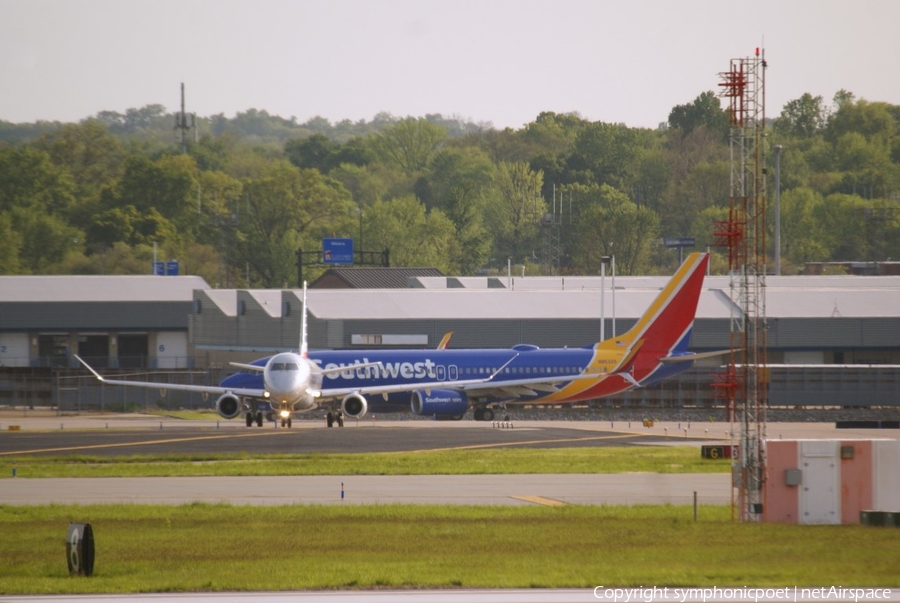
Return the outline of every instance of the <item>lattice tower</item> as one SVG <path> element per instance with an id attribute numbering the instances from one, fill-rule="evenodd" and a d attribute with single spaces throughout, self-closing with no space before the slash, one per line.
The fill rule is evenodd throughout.
<path id="1" fill-rule="evenodd" d="M 722 73 L 721 96 L 728 99 L 730 123 L 730 188 L 729 219 L 716 224 L 717 243 L 728 250 L 732 305 L 731 336 L 731 352 L 727 369 L 718 386 L 729 396 L 728 407 L 731 420 L 732 445 L 739 444 L 739 457 L 732 462 L 736 493 L 733 497 L 733 514 L 738 513 L 742 521 L 758 521 L 762 512 L 762 496 L 766 475 L 765 444 L 768 376 L 766 354 L 765 278 L 766 274 L 766 204 L 765 57 L 758 49 L 754 57 L 731 60 L 729 71 Z"/>

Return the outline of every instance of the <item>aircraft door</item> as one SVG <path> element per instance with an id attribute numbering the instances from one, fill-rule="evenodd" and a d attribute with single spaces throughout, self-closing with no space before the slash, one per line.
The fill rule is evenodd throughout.
<path id="1" fill-rule="evenodd" d="M 450 365 L 448 368 L 448 374 L 449 380 L 457 380 L 458 378 L 458 369 L 456 365 Z"/>
<path id="2" fill-rule="evenodd" d="M 447 373 L 445 365 L 436 365 L 436 378 L 438 381 L 442 381 L 446 380 L 446 375 Z"/>

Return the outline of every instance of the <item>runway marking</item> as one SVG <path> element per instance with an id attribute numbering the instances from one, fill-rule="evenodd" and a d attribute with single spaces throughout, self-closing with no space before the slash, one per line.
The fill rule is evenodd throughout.
<path id="1" fill-rule="evenodd" d="M 519 496 L 513 495 L 511 498 L 540 505 L 555 507 L 566 506 L 566 503 L 559 501 L 539 496 L 531 495 L 523 495 Z"/>
<path id="2" fill-rule="evenodd" d="M 134 442 L 126 442 L 65 447 L 25 450 L 5 452 L 0 452 L 0 456 L 7 456 L 38 453 L 57 452 L 111 448 L 148 445 L 152 445 L 184 442 L 231 438 L 238 438 L 268 436 L 290 433 L 291 432 L 279 430 L 275 431 L 205 436 L 178 438 L 173 438 L 162 440 L 153 440 Z"/>
<path id="3" fill-rule="evenodd" d="M 418 452 L 433 451 L 438 452 L 442 451 L 465 450 L 505 447 L 523 445 L 529 445 L 553 443 L 580 442 L 613 439 L 620 439 L 634 437 L 633 434 L 618 434 L 620 435 L 602 436 L 596 436 L 577 438 L 565 438 L 549 440 L 536 440 L 524 441 L 502 442 L 443 448 L 429 448 L 412 452 Z"/>

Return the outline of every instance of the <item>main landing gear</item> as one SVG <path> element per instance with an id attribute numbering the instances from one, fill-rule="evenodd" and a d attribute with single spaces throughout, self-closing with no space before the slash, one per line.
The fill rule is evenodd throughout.
<path id="1" fill-rule="evenodd" d="M 480 408 L 476 408 L 474 411 L 474 419 L 477 421 L 492 421 L 495 415 L 493 409 L 485 407 Z"/>
<path id="2" fill-rule="evenodd" d="M 328 428 L 332 427 L 336 424 L 340 427 L 344 427 L 344 416 L 343 412 L 339 410 L 335 412 L 328 412 L 326 416 L 326 423 Z"/>
<path id="3" fill-rule="evenodd" d="M 262 427 L 263 423 L 263 413 L 260 411 L 248 411 L 246 415 L 246 426 L 251 427 L 255 421 L 258 427 Z"/>

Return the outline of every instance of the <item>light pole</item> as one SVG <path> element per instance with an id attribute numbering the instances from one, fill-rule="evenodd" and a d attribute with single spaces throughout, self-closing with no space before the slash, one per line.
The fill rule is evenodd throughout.
<path id="1" fill-rule="evenodd" d="M 774 145 L 775 159 L 775 219 L 774 242 L 774 253 L 775 273 L 776 277 L 781 275 L 781 270 L 780 266 L 781 258 L 780 248 L 781 244 L 780 203 L 780 183 L 781 157 L 782 145 Z"/>
<path id="2" fill-rule="evenodd" d="M 613 337 L 615 337 L 616 328 L 615 323 L 615 256 L 601 256 L 601 329 L 600 338 L 602 342 L 605 338 L 605 283 L 606 267 L 609 263 L 611 267 L 612 281 L 612 310 L 613 314 L 612 321 L 612 329 Z"/>

